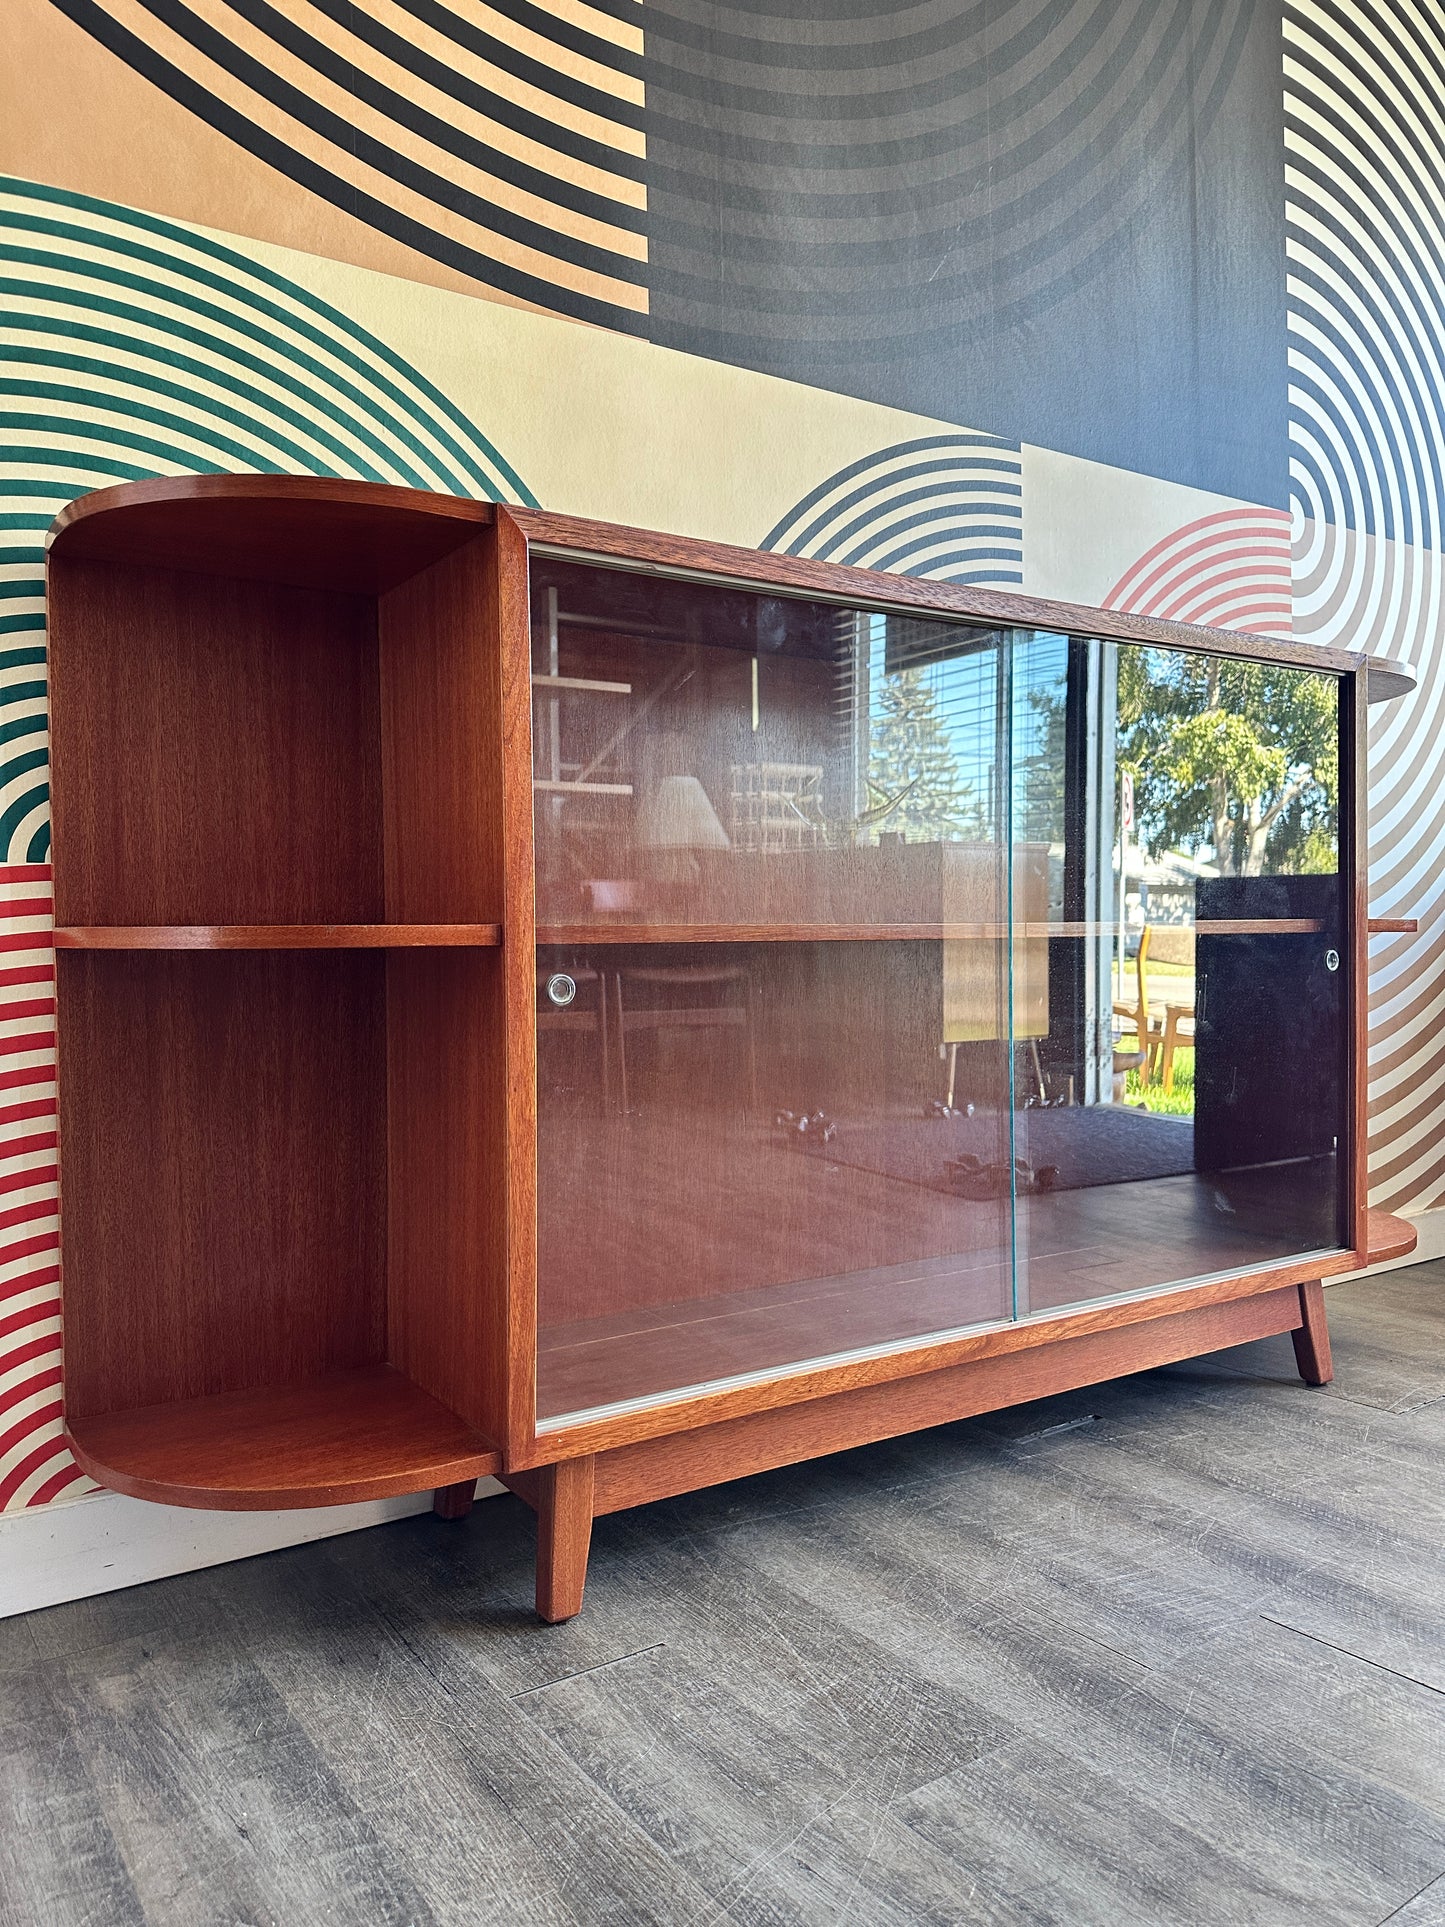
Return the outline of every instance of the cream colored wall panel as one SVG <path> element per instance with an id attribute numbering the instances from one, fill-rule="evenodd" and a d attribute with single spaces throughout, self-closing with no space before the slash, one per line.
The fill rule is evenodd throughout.
<path id="1" fill-rule="evenodd" d="M 957 425 L 869 403 L 594 329 L 278 247 L 218 236 L 346 311 L 382 337 L 503 445 L 542 503 L 553 510 L 754 546 L 822 479 L 863 455 L 910 438 L 957 433 Z"/>

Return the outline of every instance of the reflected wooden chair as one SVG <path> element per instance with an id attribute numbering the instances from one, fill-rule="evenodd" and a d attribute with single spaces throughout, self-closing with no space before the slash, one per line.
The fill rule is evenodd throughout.
<path id="1" fill-rule="evenodd" d="M 1150 962 L 1193 966 L 1195 938 L 1193 928 L 1146 924 L 1141 932 L 1135 964 L 1136 994 L 1135 1002 L 1114 1001 L 1113 1012 L 1126 1019 L 1135 1032 L 1139 1050 L 1144 1053 L 1143 1080 L 1147 1084 L 1156 1073 L 1165 1092 L 1172 1089 L 1175 1053 L 1180 1044 L 1194 1038 L 1195 1005 L 1192 990 L 1188 997 L 1151 996 L 1148 973 Z"/>
<path id="2" fill-rule="evenodd" d="M 576 985 L 579 999 L 586 999 L 563 1007 L 556 1006 L 548 996 L 547 984 L 555 973 L 552 969 L 537 969 L 536 1025 L 539 1033 L 591 1031 L 596 1041 L 600 1100 L 604 1111 L 611 1109 L 611 1056 L 609 1032 L 608 987 L 606 973 L 581 966 L 568 966 L 561 969 Z"/>
<path id="3" fill-rule="evenodd" d="M 748 1096 L 751 1106 L 757 1107 L 757 1060 L 751 976 L 746 967 L 723 965 L 659 965 L 621 968 L 614 975 L 616 1045 L 621 1109 L 625 1115 L 629 1108 L 628 1033 L 643 1030 L 658 1032 L 671 1029 L 740 1029 L 744 1036 Z M 647 997 L 661 993 L 665 1001 L 634 1001 L 633 990 Z"/>

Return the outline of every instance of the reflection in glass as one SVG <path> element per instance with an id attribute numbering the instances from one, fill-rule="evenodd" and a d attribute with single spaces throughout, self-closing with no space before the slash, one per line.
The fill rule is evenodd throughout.
<path id="1" fill-rule="evenodd" d="M 1042 729 L 1058 754 L 1014 761 L 1014 824 L 1049 842 L 1060 914 L 1048 941 L 1049 1025 L 1016 1117 L 1019 1309 L 1035 1311 L 1247 1266 L 1340 1243 L 1345 1009 L 1338 823 L 1338 685 L 1334 678 L 1280 665 L 1088 641 L 1026 638 L 1015 651 L 1015 743 Z"/>
<path id="2" fill-rule="evenodd" d="M 1338 855 L 1337 683 L 1301 670 L 821 604 L 611 568 L 537 560 L 532 583 L 538 1002 L 540 1417 L 550 1418 L 1220 1272 L 1338 1243 L 1345 969 Z"/>
<path id="3" fill-rule="evenodd" d="M 534 578 L 534 761 L 540 987 L 562 972 L 579 986 L 565 1014 L 539 1004 L 539 1413 L 546 1417 L 1006 1317 L 1012 1313 L 1007 807 L 1006 636 L 970 625 L 919 621 L 605 570 L 542 562 Z M 955 1187 L 932 1154 L 952 1102 L 971 1111 L 968 1182 Z M 950 1091 L 961 1053 L 967 1059 L 968 1099 Z"/>

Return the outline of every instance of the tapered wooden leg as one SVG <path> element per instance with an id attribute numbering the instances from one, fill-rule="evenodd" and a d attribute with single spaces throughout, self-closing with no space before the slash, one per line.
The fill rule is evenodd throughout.
<path id="1" fill-rule="evenodd" d="M 1322 1284 L 1317 1280 L 1298 1286 L 1302 1323 L 1292 1334 L 1299 1375 L 1306 1384 L 1316 1386 L 1328 1384 L 1333 1376 L 1331 1346 L 1327 1324 Z"/>
<path id="2" fill-rule="evenodd" d="M 464 1519 L 471 1509 L 475 1495 L 476 1479 L 471 1479 L 436 1489 L 433 1502 L 433 1512 L 440 1518 L 451 1521 Z"/>
<path id="3" fill-rule="evenodd" d="M 546 1623 L 558 1623 L 577 1615 L 582 1606 L 593 1518 L 594 1458 L 587 1456 L 542 1469 L 538 1476 L 537 1503 L 538 1537 L 536 1576 L 536 1611 Z"/>

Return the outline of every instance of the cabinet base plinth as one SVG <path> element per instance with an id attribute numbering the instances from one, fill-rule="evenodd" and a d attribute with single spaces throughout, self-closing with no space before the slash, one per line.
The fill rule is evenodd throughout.
<path id="1" fill-rule="evenodd" d="M 1284 1286 L 1225 1302 L 1154 1317 L 1140 1307 L 1131 1322 L 1105 1330 L 784 1407 L 774 1408 L 530 1470 L 506 1471 L 502 1481 L 538 1513 L 537 1611 L 549 1623 L 573 1617 L 581 1608 L 593 1518 L 719 1483 L 1187 1359 L 1273 1335 L 1291 1334 L 1306 1382 L 1315 1383 L 1304 1363 L 1328 1376 L 1329 1350 L 1321 1286 Z"/>

